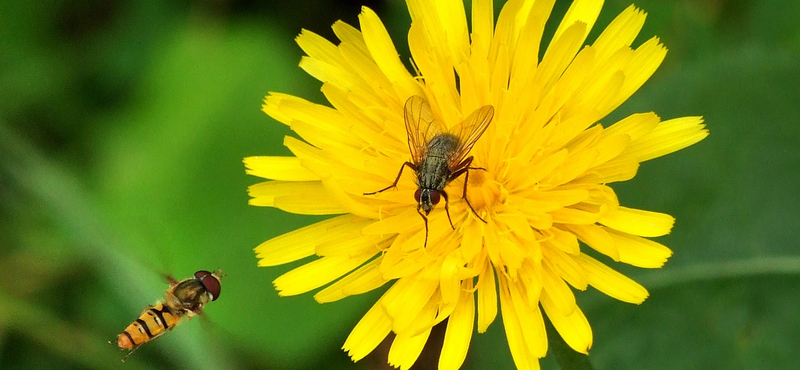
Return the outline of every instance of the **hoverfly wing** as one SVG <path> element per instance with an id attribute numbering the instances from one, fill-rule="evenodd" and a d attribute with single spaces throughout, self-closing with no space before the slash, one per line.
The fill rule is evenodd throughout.
<path id="1" fill-rule="evenodd" d="M 445 127 L 442 124 L 435 116 L 427 100 L 420 96 L 415 96 L 410 97 L 406 102 L 404 108 L 404 116 L 408 139 L 408 143 L 412 158 L 413 164 L 419 164 L 427 152 L 427 146 L 430 139 L 436 135 L 446 131 Z"/>
<path id="2" fill-rule="evenodd" d="M 485 105 L 472 113 L 463 121 L 458 125 L 453 127 L 449 132 L 459 138 L 459 144 L 455 151 L 454 155 L 450 159 L 448 164 L 451 169 L 457 168 L 467 155 L 475 144 L 485 131 L 492 120 L 494 113 L 494 108 L 490 105 Z"/>

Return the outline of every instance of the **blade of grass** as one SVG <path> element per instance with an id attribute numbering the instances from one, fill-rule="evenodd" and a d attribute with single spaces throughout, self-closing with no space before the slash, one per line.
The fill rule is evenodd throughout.
<path id="1" fill-rule="evenodd" d="M 99 369 L 117 368 L 124 353 L 116 355 L 109 348 L 113 345 L 106 343 L 110 338 L 101 338 L 85 329 L 68 323 L 62 320 L 54 313 L 41 306 L 24 301 L 0 291 L 0 327 L 11 328 L 20 335 L 28 338 L 50 351 L 72 361 L 84 368 Z M 133 359 L 126 364 L 133 369 L 140 368 L 147 368 L 138 360 Z"/>
<path id="2" fill-rule="evenodd" d="M 657 271 L 637 279 L 650 290 L 663 289 L 678 285 L 715 280 L 719 280 L 770 275 L 800 275 L 800 257 L 794 256 L 783 256 L 781 257 L 757 257 L 749 259 L 708 263 Z"/>

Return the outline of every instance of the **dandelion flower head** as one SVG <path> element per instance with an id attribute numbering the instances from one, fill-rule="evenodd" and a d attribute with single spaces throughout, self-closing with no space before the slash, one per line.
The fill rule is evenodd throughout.
<path id="1" fill-rule="evenodd" d="M 351 332 L 343 346 L 355 362 L 367 355 L 393 331 L 388 363 L 406 370 L 416 361 L 434 325 L 448 320 L 438 368 L 457 369 L 464 363 L 473 331 L 484 332 L 500 313 L 512 356 L 518 369 L 535 369 L 547 350 L 543 313 L 568 345 L 576 351 L 587 354 L 592 344 L 592 331 L 572 292 L 591 286 L 611 297 L 638 305 L 649 295 L 645 288 L 607 265 L 619 262 L 643 268 L 660 268 L 673 253 L 665 246 L 648 238 L 669 234 L 675 219 L 666 214 L 623 207 L 609 184 L 634 178 L 640 163 L 687 147 L 708 136 L 700 116 L 662 120 L 653 112 L 636 113 L 614 123 L 601 120 L 625 101 L 653 74 L 667 53 L 657 36 L 633 47 L 646 15 L 632 5 L 617 16 L 591 45 L 585 41 L 602 7 L 602 0 L 574 1 L 540 57 L 543 31 L 555 1 L 513 0 L 504 5 L 495 22 L 492 1 L 473 0 L 470 19 L 461 0 L 407 0 L 412 22 L 408 34 L 412 71 L 404 65 L 384 25 L 372 10 L 363 7 L 358 29 L 340 21 L 332 26 L 339 41 L 334 43 L 306 30 L 296 40 L 306 54 L 299 65 L 319 81 L 330 106 L 315 104 L 298 97 L 272 92 L 266 97 L 263 111 L 291 128 L 301 139 L 288 135 L 283 142 L 295 156 L 245 158 L 248 173 L 268 180 L 249 187 L 252 205 L 273 207 L 297 214 L 333 215 L 328 219 L 266 241 L 255 249 L 260 266 L 273 266 L 311 257 L 309 262 L 279 277 L 274 283 L 281 296 L 296 295 L 324 287 L 313 296 L 318 302 L 329 302 L 391 285 Z M 366 196 L 391 184 L 404 162 L 411 160 L 404 120 L 404 104 L 412 96 L 424 97 L 436 118 L 448 128 L 458 124 L 479 108 L 490 105 L 494 113 L 491 123 L 470 152 L 474 162 L 465 191 L 475 214 L 462 198 L 463 176 L 446 185 L 453 229 L 441 203 L 429 214 L 427 235 L 413 195 L 418 188 L 413 171 L 405 171 L 394 189 Z"/>

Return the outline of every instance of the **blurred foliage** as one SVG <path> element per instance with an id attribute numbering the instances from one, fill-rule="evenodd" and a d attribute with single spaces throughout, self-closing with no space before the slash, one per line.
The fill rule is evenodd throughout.
<path id="1" fill-rule="evenodd" d="M 378 295 L 374 293 L 320 306 L 308 295 L 279 299 L 270 281 L 293 266 L 258 268 L 251 249 L 263 241 L 319 219 L 247 206 L 246 187 L 259 180 L 244 175 L 241 159 L 248 155 L 287 155 L 281 143 L 290 130 L 260 112 L 261 101 L 269 90 L 290 93 L 324 103 L 318 83 L 296 67 L 302 53 L 292 40 L 302 27 L 332 38 L 329 26 L 339 18 L 356 26 L 361 4 L 376 9 L 385 21 L 404 59 L 408 56 L 404 38 L 409 18 L 402 2 L 297 0 L 292 2 L 220 1 L 199 2 L 8 0 L 0 2 L 0 204 L 0 342 L 0 369 L 118 369 L 123 353 L 108 343 L 167 287 L 160 273 L 184 277 L 199 269 L 221 269 L 227 274 L 221 299 L 208 306 L 206 317 L 181 324 L 177 330 L 143 347 L 125 363 L 125 368 L 259 369 L 372 368 L 385 361 L 385 351 L 354 365 L 339 349 L 349 331 Z M 650 13 L 639 42 L 657 34 L 670 49 L 664 65 L 646 85 L 604 123 L 608 123 L 634 112 L 654 111 L 664 118 L 703 114 L 712 133 L 708 139 L 681 152 L 643 164 L 635 180 L 614 185 L 624 205 L 669 213 L 678 219 L 672 235 L 659 239 L 676 252 L 665 268 L 653 271 L 615 266 L 649 287 L 652 297 L 639 307 L 621 303 L 592 291 L 577 294 L 596 334 L 590 359 L 598 369 L 793 368 L 800 350 L 800 298 L 796 293 L 800 277 L 800 194 L 795 190 L 800 182 L 800 62 L 800 3 L 789 1 L 704 0 L 691 2 L 644 0 L 635 4 Z M 513 368 L 499 319 L 486 334 L 476 335 L 465 368 Z M 594 35 L 630 2 L 608 0 Z M 555 13 L 563 13 L 570 1 L 558 1 Z M 554 360 L 546 358 L 542 366 L 556 369 Z M 436 359 L 420 361 L 420 369 Z"/>

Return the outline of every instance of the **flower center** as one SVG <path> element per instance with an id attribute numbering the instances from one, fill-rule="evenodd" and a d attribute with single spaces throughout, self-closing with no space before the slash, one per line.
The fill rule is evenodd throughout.
<path id="1" fill-rule="evenodd" d="M 490 208 L 493 204 L 505 202 L 507 192 L 502 187 L 491 172 L 479 168 L 474 170 L 470 170 L 467 194 L 470 203 L 477 211 Z"/>

